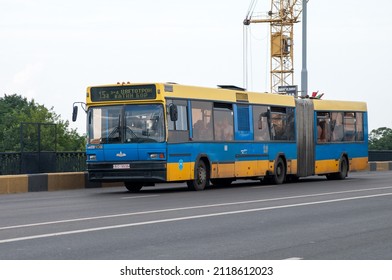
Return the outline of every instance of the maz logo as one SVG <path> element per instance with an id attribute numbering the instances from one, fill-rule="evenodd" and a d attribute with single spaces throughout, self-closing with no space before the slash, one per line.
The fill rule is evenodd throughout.
<path id="1" fill-rule="evenodd" d="M 116 154 L 116 156 L 121 158 L 126 156 L 126 155 L 124 152 L 123 154 L 121 150 L 120 153 Z"/>

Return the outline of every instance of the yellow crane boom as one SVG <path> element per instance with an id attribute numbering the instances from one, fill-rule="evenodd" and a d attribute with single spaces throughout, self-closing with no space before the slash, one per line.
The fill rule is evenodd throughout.
<path id="1" fill-rule="evenodd" d="M 294 42 L 294 24 L 299 22 L 299 20 L 302 10 L 302 2 L 308 0 L 271 0 L 271 9 L 268 13 L 268 17 L 264 19 L 263 18 L 253 17 L 253 13 L 248 12 L 246 19 L 244 21 L 244 25 L 249 25 L 252 23 L 269 23 L 271 36 L 270 41 L 270 84 L 272 93 L 279 93 L 279 86 L 294 86 L 294 50 L 293 46 Z M 257 0 L 253 0 L 251 6 L 252 10 L 253 9 Z"/>

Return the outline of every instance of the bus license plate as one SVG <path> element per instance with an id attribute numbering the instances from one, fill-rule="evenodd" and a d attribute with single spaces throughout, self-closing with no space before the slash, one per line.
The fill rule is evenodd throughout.
<path id="1" fill-rule="evenodd" d="M 114 164 L 113 167 L 113 169 L 130 169 L 130 164 Z"/>

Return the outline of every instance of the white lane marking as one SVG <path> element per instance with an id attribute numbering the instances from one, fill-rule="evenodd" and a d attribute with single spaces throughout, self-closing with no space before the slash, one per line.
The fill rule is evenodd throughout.
<path id="1" fill-rule="evenodd" d="M 292 258 L 282 259 L 285 260 L 303 260 L 303 258 L 297 257 L 290 257 Z"/>
<path id="2" fill-rule="evenodd" d="M 43 238 L 75 234 L 82 233 L 99 231 L 113 229 L 132 227 L 138 226 L 171 222 L 204 218 L 221 216 L 238 214 L 256 212 L 272 210 L 290 208 L 305 206 L 315 205 L 347 201 L 371 198 L 388 196 L 392 196 L 392 193 L 387 193 L 383 194 L 380 194 L 364 196 L 346 198 L 327 200 L 323 201 L 302 203 L 285 205 L 251 209 L 232 211 L 199 215 L 190 216 L 149 221 L 109 226 L 77 230 L 60 232 L 29 236 L 8 239 L 0 240 L 0 244 L 13 242 Z"/>
<path id="3" fill-rule="evenodd" d="M 97 216 L 81 218 L 70 219 L 37 223 L 26 224 L 10 226 L 0 227 L 0 230 L 4 230 L 29 227 L 40 226 L 73 222 L 85 221 L 120 217 L 140 215 L 161 213 L 178 211 L 198 209 L 218 207 L 237 205 L 266 202 L 284 200 L 290 199 L 305 198 L 323 196 L 327 195 L 340 194 L 362 192 L 368 191 L 379 190 L 392 189 L 392 185 L 387 187 L 373 188 L 357 190 L 335 192 L 323 193 L 306 195 L 298 196 L 293 196 L 276 198 L 246 201 L 242 201 L 227 203 L 216 204 L 204 205 L 165 209 L 136 212 L 118 214 Z"/>
<path id="4" fill-rule="evenodd" d="M 135 199 L 142 198 L 157 197 L 161 195 L 146 195 L 144 196 L 136 196 L 124 197 L 119 198 L 121 199 Z"/>

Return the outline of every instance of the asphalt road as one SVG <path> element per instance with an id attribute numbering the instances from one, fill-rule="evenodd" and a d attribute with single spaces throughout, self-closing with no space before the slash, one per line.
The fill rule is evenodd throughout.
<path id="1" fill-rule="evenodd" d="M 352 172 L 347 179 L 342 181 L 329 181 L 322 177 L 314 177 L 303 179 L 296 183 L 275 186 L 243 181 L 228 187 L 211 187 L 201 192 L 189 192 L 184 184 L 171 184 L 145 188 L 138 194 L 128 193 L 124 187 L 112 188 L 30 193 L 0 196 L 0 260 L 22 259 L 26 260 L 37 259 L 85 259 L 110 259 L 114 260 L 127 259 L 182 259 L 243 259 L 247 260 L 262 259 L 274 260 L 289 259 L 323 260 L 338 259 L 392 260 L 392 172 Z"/>

